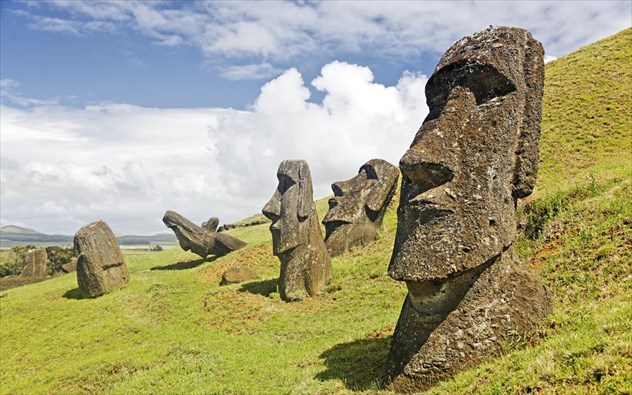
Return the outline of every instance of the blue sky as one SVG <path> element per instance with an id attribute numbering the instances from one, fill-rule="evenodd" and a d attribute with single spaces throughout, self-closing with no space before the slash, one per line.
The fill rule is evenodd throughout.
<path id="1" fill-rule="evenodd" d="M 108 221 L 116 233 L 147 234 L 165 230 L 160 220 L 165 210 L 173 209 L 199 223 L 214 215 L 227 223 L 258 212 L 276 186 L 275 171 L 281 159 L 307 159 L 313 174 L 316 199 L 329 194 L 332 181 L 350 178 L 364 162 L 376 156 L 397 163 L 427 112 L 423 88 L 441 54 L 457 39 L 493 24 L 527 28 L 544 45 L 548 61 L 631 26 L 632 2 L 455 2 L 387 1 L 274 2 L 68 1 L 0 1 L 0 71 L 2 83 L 0 118 L 0 224 L 25 226 L 49 233 L 74 233 L 82 224 L 99 219 Z"/>

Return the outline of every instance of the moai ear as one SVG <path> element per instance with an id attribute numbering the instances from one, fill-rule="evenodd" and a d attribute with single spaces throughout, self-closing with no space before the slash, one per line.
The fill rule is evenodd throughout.
<path id="1" fill-rule="evenodd" d="M 391 200 L 396 188 L 399 175 L 399 170 L 388 162 L 382 161 L 385 162 L 373 167 L 377 174 L 377 181 L 373 189 L 367 199 L 366 205 L 368 209 L 374 212 L 378 212 L 384 208 Z"/>
<path id="2" fill-rule="evenodd" d="M 299 170 L 298 172 L 299 176 L 298 185 L 299 189 L 298 200 L 298 216 L 301 221 L 306 219 L 315 208 L 313 200 L 313 189 L 311 175 L 308 165 L 304 160 L 299 163 Z"/>
<path id="3" fill-rule="evenodd" d="M 519 130 L 513 179 L 513 199 L 523 198 L 531 194 L 536 181 L 538 162 L 538 144 L 540 133 L 542 98 L 544 79 L 544 66 L 543 59 L 544 51 L 542 45 L 532 37 L 530 33 L 524 32 L 527 36 L 523 69 L 526 89 L 525 96 L 525 104 L 523 121 Z"/>

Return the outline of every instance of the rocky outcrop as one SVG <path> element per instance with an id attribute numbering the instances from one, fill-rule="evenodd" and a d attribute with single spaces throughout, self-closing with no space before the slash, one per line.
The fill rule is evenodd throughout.
<path id="1" fill-rule="evenodd" d="M 235 223 L 224 224 L 217 229 L 217 232 L 221 232 L 232 229 L 239 228 L 254 226 L 267 223 L 271 221 L 261 214 L 255 215 Z"/>
<path id="2" fill-rule="evenodd" d="M 102 221 L 97 221 L 82 227 L 74 236 L 74 248 L 77 259 L 77 280 L 82 295 L 87 298 L 93 298 L 103 295 L 121 287 L 129 282 L 130 276 L 121 251 L 114 234 L 108 225 Z"/>
<path id="3" fill-rule="evenodd" d="M 251 268 L 247 266 L 241 265 L 236 265 L 231 267 L 224 271 L 220 284 L 221 285 L 227 285 L 241 283 L 247 281 L 252 280 L 256 278 L 256 272 Z"/>
<path id="4" fill-rule="evenodd" d="M 63 272 L 68 273 L 75 272 L 77 269 L 77 260 L 78 259 L 74 258 L 69 262 L 65 263 L 60 266 Z"/>
<path id="5" fill-rule="evenodd" d="M 494 27 L 460 40 L 444 54 L 426 87 L 429 114 L 418 131 L 410 148 L 401 159 L 402 184 L 395 244 L 388 272 L 393 279 L 407 283 L 408 293 L 394 334 L 385 374 L 392 389 L 400 391 L 423 390 L 467 367 L 502 351 L 502 345 L 510 333 L 525 335 L 550 312 L 550 301 L 542 282 L 521 264 L 513 251 L 512 244 L 516 236 L 516 200 L 531 193 L 536 178 L 544 72 L 542 46 L 525 29 Z"/>
<path id="6" fill-rule="evenodd" d="M 281 298 L 286 301 L 300 300 L 307 296 L 314 296 L 320 293 L 324 285 L 332 280 L 332 269 L 330 257 L 324 244 L 313 198 L 312 182 L 311 175 L 307 162 L 300 160 L 285 160 L 280 164 L 277 174 L 278 186 L 273 196 L 262 209 L 263 214 L 272 221 L 270 228 L 273 244 L 273 254 L 279 258 L 281 265 L 279 284 L 279 290 Z"/>

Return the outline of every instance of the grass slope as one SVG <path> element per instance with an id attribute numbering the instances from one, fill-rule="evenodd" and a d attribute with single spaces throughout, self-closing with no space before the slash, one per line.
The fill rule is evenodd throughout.
<path id="1" fill-rule="evenodd" d="M 404 286 L 385 275 L 396 227 L 395 204 L 386 215 L 380 240 L 333 259 L 335 281 L 322 296 L 299 303 L 283 303 L 274 289 L 279 263 L 271 254 L 270 237 L 266 224 L 229 231 L 250 242 L 247 248 L 222 258 L 203 261 L 176 248 L 157 253 L 125 251 L 133 279 L 127 287 L 94 300 L 80 300 L 75 277 L 70 275 L 8 291 L 0 301 L 0 392 L 15 394 L 62 393 L 271 394 L 388 393 L 378 386 L 393 330 L 406 292 Z M 632 393 L 632 307 L 630 303 L 632 248 L 632 183 L 630 173 L 630 100 L 632 28 L 547 65 L 540 176 L 536 191 L 526 204 L 524 216 L 526 231 L 516 245 L 525 262 L 542 275 L 554 299 L 554 311 L 537 337 L 508 342 L 506 355 L 463 373 L 429 391 L 434 394 L 559 393 Z M 252 282 L 224 287 L 217 286 L 223 269 L 240 262 L 256 269 L 260 278 Z M 317 202 L 321 218 L 326 210 L 326 200 Z"/>

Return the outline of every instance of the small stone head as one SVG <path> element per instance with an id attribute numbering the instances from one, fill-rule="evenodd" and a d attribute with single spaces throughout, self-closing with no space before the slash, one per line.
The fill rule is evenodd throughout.
<path id="1" fill-rule="evenodd" d="M 335 196 L 329 200 L 329 210 L 322 222 L 326 229 L 326 245 L 332 255 L 337 255 L 343 252 L 347 246 L 362 244 L 375 238 L 383 217 L 395 191 L 399 174 L 399 170 L 391 164 L 381 159 L 371 159 L 362 166 L 356 176 L 346 181 L 337 181 L 331 185 Z"/>
<path id="2" fill-rule="evenodd" d="M 503 27 L 491 28 L 460 40 L 445 53 L 427 84 L 426 91 L 429 113 L 415 137 L 410 148 L 399 161 L 403 178 L 398 216 L 398 228 L 388 275 L 397 280 L 410 282 L 444 279 L 481 265 L 500 253 L 515 240 L 515 201 L 530 194 L 533 188 L 537 169 L 537 144 L 539 138 L 543 81 L 543 48 L 526 30 Z"/>
<path id="3" fill-rule="evenodd" d="M 313 201 L 313 193 L 311 175 L 307 162 L 303 160 L 284 160 L 279 166 L 277 174 L 278 186 L 274 194 L 262 209 L 263 214 L 272 221 L 270 228 L 273 241 L 273 254 L 278 255 L 287 252 L 300 245 L 307 244 L 309 240 L 309 217 L 315 214 L 315 205 Z"/>

